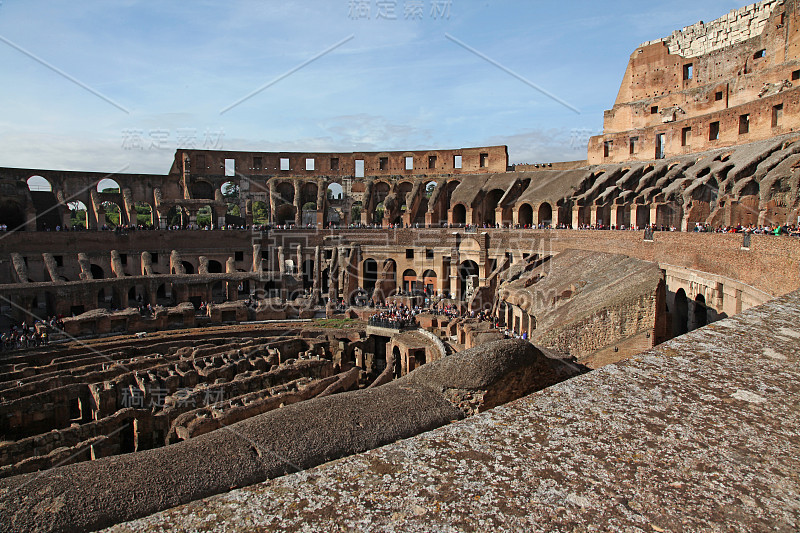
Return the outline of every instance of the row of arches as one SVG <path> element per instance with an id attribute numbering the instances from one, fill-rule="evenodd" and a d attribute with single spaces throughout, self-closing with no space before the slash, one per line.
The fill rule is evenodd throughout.
<path id="1" fill-rule="evenodd" d="M 50 181 L 45 177 L 38 175 L 33 175 L 26 180 L 27 187 L 30 192 L 53 192 L 53 187 Z M 103 178 L 97 182 L 95 188 L 96 192 L 103 193 L 119 193 L 121 190 L 119 183 L 115 180 L 111 178 Z"/>
<path id="2" fill-rule="evenodd" d="M 322 220 L 330 220 L 334 214 L 325 212 L 326 208 L 343 204 L 344 200 L 344 192 L 341 184 L 334 182 L 327 185 L 324 199 L 319 195 L 319 184 L 315 181 L 308 181 L 297 183 L 291 180 L 274 181 L 270 200 L 274 209 L 270 219 L 273 223 L 280 225 L 288 224 L 315 225 Z M 317 214 L 323 210 L 322 217 Z"/>
<path id="3" fill-rule="evenodd" d="M 398 278 L 397 264 L 395 260 L 390 258 L 383 261 L 379 272 L 379 263 L 373 258 L 366 258 L 362 261 L 361 268 L 360 285 L 368 294 L 372 294 L 382 273 L 389 280 L 395 283 L 397 290 L 407 294 L 439 295 L 445 292 L 454 292 L 454 289 L 458 291 L 458 297 L 467 293 L 469 285 L 477 286 L 479 274 L 479 266 L 475 261 L 465 260 L 458 267 L 458 286 L 454 288 L 450 287 L 449 272 L 444 272 L 441 277 L 435 269 L 427 268 L 419 272 L 413 268 L 406 268 Z"/>

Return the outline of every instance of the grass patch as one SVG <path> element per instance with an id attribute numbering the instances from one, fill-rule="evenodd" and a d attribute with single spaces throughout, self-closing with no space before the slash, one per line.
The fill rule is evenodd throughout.
<path id="1" fill-rule="evenodd" d="M 344 318 L 342 319 L 318 319 L 314 321 L 315 325 L 320 327 L 327 328 L 343 329 L 357 327 L 364 324 L 359 320 L 348 318 Z"/>

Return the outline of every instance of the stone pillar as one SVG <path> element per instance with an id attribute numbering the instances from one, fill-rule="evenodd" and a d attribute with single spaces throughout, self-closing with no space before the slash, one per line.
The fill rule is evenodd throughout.
<path id="1" fill-rule="evenodd" d="M 302 185 L 300 180 L 294 180 L 294 195 L 295 217 L 295 226 L 300 227 L 302 223 L 302 198 L 301 191 Z"/>
<path id="2" fill-rule="evenodd" d="M 56 282 L 60 281 L 58 274 L 57 266 L 54 258 L 52 254 L 48 253 L 43 253 L 42 255 L 44 264 L 48 273 L 51 282 Z"/>
<path id="3" fill-rule="evenodd" d="M 144 251 L 141 255 L 141 276 L 148 276 L 153 275 L 152 266 L 152 256 L 150 252 Z"/>
<path id="4" fill-rule="evenodd" d="M 78 260 L 81 271 L 79 275 L 81 280 L 89 280 L 93 279 L 90 262 L 87 254 L 83 253 L 78 253 Z"/>
<path id="5" fill-rule="evenodd" d="M 208 269 L 209 261 L 206 256 L 198 256 L 198 274 L 205 275 L 209 273 Z"/>
<path id="6" fill-rule="evenodd" d="M 116 276 L 117 278 L 121 278 L 125 277 L 124 268 L 122 262 L 120 253 L 116 250 L 111 250 L 110 254 L 111 256 L 111 263 L 112 271 Z"/>
<path id="7" fill-rule="evenodd" d="M 319 246 L 316 246 L 314 253 L 314 273 L 312 293 L 313 298 L 313 302 L 315 305 L 321 303 L 322 272 L 321 263 L 321 251 Z"/>
<path id="8" fill-rule="evenodd" d="M 618 220 L 618 213 L 620 208 L 621 207 L 615 204 L 614 203 L 611 207 L 610 211 L 610 215 L 609 226 L 613 225 L 617 227 L 618 228 L 619 227 Z"/>
<path id="9" fill-rule="evenodd" d="M 275 180 L 270 180 L 268 184 L 268 190 L 269 220 L 270 224 L 275 224 L 275 214 L 277 206 L 277 193 L 275 184 Z"/>
<path id="10" fill-rule="evenodd" d="M 87 208 L 87 222 L 86 220 L 87 229 L 97 229 L 103 225 L 100 221 L 99 206 L 100 208 L 96 190 L 90 190 L 89 200 L 86 206 Z"/>
<path id="11" fill-rule="evenodd" d="M 531 225 L 535 228 L 538 227 L 539 223 L 540 223 L 539 218 L 539 206 L 536 206 L 534 209 L 532 205 L 531 221 Z"/>
<path id="12" fill-rule="evenodd" d="M 253 243 L 252 272 L 260 274 L 263 272 L 262 263 L 261 243 Z"/>
<path id="13" fill-rule="evenodd" d="M 629 227 L 635 228 L 637 225 L 637 204 L 631 204 L 628 206 L 629 214 L 628 218 L 629 222 Z"/>
<path id="14" fill-rule="evenodd" d="M 296 246 L 296 262 L 297 266 L 296 277 L 302 279 L 303 271 L 303 264 L 302 247 L 299 243 Z"/>
<path id="15" fill-rule="evenodd" d="M 148 281 L 148 303 L 153 306 L 157 305 L 157 292 L 159 284 L 158 281 Z"/>
<path id="16" fill-rule="evenodd" d="M 182 262 L 182 258 L 180 254 L 177 250 L 172 250 L 170 256 L 170 274 L 182 275 L 187 273 L 184 266 Z"/>
<path id="17" fill-rule="evenodd" d="M 254 222 L 253 213 L 252 202 L 253 201 L 249 199 L 245 201 L 244 211 L 245 217 L 245 222 L 248 227 L 252 226 Z"/>

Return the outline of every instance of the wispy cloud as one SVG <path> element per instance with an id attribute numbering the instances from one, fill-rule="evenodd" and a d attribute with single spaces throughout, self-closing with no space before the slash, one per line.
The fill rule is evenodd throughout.
<path id="1" fill-rule="evenodd" d="M 129 115 L 9 46 L 0 46 L 0 59 L 11 82 L 0 85 L 0 101 L 9 102 L 0 121 L 4 151 L 0 166 L 68 168 L 102 171 L 129 163 L 133 172 L 167 172 L 174 154 L 160 149 L 137 154 L 121 149 L 122 130 L 169 130 L 174 138 L 178 128 L 224 129 L 226 149 L 377 150 L 493 144 L 508 138 L 512 160 L 554 160 L 579 156 L 534 133 L 595 127 L 602 122 L 602 110 L 612 106 L 630 53 L 641 41 L 661 37 L 680 27 L 719 16 L 734 6 L 730 0 L 710 0 L 702 5 L 686 0 L 675 0 L 668 8 L 627 0 L 609 4 L 578 0 L 570 4 L 453 0 L 448 18 L 433 18 L 428 1 L 420 18 L 409 20 L 403 16 L 404 2 L 398 2 L 396 20 L 378 19 L 374 0 L 368 18 L 351 17 L 348 0 L 289 2 L 242 0 L 223 4 L 200 0 L 188 8 L 182 4 L 136 0 L 108 3 L 95 0 L 69 4 L 32 0 L 24 2 L 4 2 L 0 11 L 0 34 L 129 110 Z M 218 111 L 352 34 L 350 41 L 220 116 Z M 448 33 L 518 75 L 516 79 L 447 39 Z M 582 111 L 580 116 L 519 80 L 526 79 Z"/>

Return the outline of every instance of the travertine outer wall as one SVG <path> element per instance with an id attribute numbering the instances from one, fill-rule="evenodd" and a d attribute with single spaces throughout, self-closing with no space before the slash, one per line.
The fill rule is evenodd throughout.
<path id="1" fill-rule="evenodd" d="M 643 43 L 642 47 L 666 41 L 670 54 L 678 54 L 686 58 L 696 57 L 732 45 L 738 44 L 752 37 L 761 35 L 774 8 L 782 2 L 778 0 L 768 0 L 733 10 L 728 14 L 707 24 L 702 21 L 674 32 L 671 36 Z"/>

